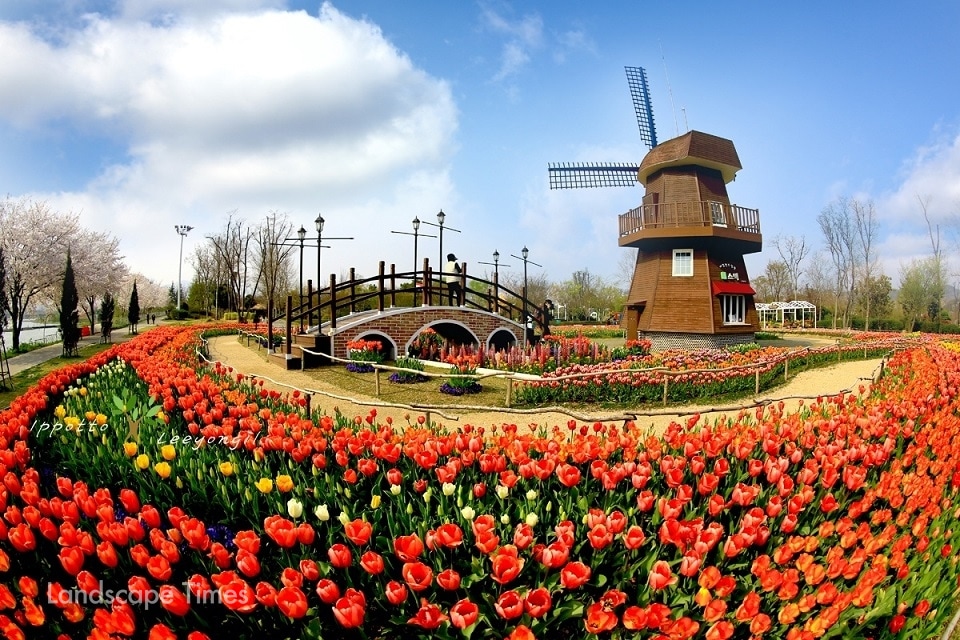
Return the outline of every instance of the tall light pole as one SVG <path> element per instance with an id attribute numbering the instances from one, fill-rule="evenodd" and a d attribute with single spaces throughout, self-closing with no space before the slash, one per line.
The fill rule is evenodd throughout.
<path id="1" fill-rule="evenodd" d="M 304 243 L 306 235 L 306 229 L 301 225 L 297 232 L 297 236 L 299 241 L 299 300 L 300 310 L 302 314 L 303 300 L 303 255 Z M 301 334 L 303 331 L 303 318 L 301 314 L 300 322 Z"/>
<path id="2" fill-rule="evenodd" d="M 317 234 L 317 247 L 318 251 L 317 260 L 317 276 L 316 289 L 319 307 L 321 300 L 320 292 L 323 287 L 321 261 L 321 256 L 322 248 L 331 248 L 322 244 L 325 220 L 320 213 L 314 221 Z M 327 240 L 353 240 L 353 237 L 328 237 Z M 318 308 L 318 326 L 322 324 L 321 312 Z"/>
<path id="3" fill-rule="evenodd" d="M 419 234 L 419 230 L 421 223 L 418 217 L 415 217 L 412 222 L 413 229 L 414 229 L 413 233 L 397 231 L 391 231 L 391 233 L 405 235 L 410 235 L 414 236 L 414 256 L 413 277 L 414 281 L 413 294 L 413 306 L 417 306 L 417 293 L 416 289 L 418 252 L 418 239 L 420 235 L 424 235 L 426 237 L 437 237 L 429 234 Z"/>
<path id="4" fill-rule="evenodd" d="M 479 264 L 482 264 L 494 266 L 494 280 L 495 289 L 494 293 L 496 298 L 495 308 L 498 314 L 499 312 L 499 278 L 498 273 L 500 253 L 495 249 L 493 253 L 493 263 L 478 261 Z M 511 266 L 506 264 L 503 266 Z"/>
<path id="5" fill-rule="evenodd" d="M 422 221 L 422 223 L 439 228 L 439 259 L 436 270 L 440 277 L 441 284 L 443 280 L 442 276 L 446 265 L 443 249 L 443 234 L 446 215 L 441 209 L 437 215 L 437 223 Z M 450 227 L 446 227 L 449 231 L 460 232 L 460 230 Z"/>
<path id="6" fill-rule="evenodd" d="M 176 232 L 181 236 L 178 273 L 177 304 L 177 312 L 181 309 L 182 277 L 182 264 L 183 242 L 186 236 L 194 227 L 187 225 L 175 225 Z"/>
<path id="7" fill-rule="evenodd" d="M 538 264 L 528 260 L 529 252 L 528 248 L 524 246 L 521 252 L 521 257 L 511 254 L 513 258 L 521 259 L 524 265 L 523 296 L 523 321 L 524 331 L 523 348 L 525 349 L 527 345 L 527 328 L 528 324 L 532 319 L 528 320 L 527 294 L 528 280 L 528 263 L 540 267 Z"/>

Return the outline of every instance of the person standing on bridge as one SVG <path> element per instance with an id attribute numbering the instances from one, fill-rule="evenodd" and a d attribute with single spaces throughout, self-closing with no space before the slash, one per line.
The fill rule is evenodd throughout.
<path id="1" fill-rule="evenodd" d="M 461 268 L 454 253 L 447 254 L 447 262 L 444 271 L 444 280 L 447 284 L 449 305 L 453 307 L 453 300 L 456 296 L 458 306 L 462 305 L 463 301 L 463 293 L 460 280 Z"/>

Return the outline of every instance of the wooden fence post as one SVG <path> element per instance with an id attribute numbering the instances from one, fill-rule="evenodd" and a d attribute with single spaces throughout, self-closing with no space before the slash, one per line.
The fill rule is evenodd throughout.
<path id="1" fill-rule="evenodd" d="M 668 402 L 668 386 L 669 376 L 665 371 L 664 375 L 663 394 L 663 405 L 666 406 Z"/>
<path id="2" fill-rule="evenodd" d="M 286 339 L 285 354 L 289 356 L 291 354 L 292 342 L 292 295 L 288 295 L 286 303 L 286 312 L 285 325 Z"/>
<path id="3" fill-rule="evenodd" d="M 375 386 L 376 396 L 380 398 L 381 392 L 381 375 L 380 377 L 381 370 L 377 367 L 375 370 Z"/>
<path id="4" fill-rule="evenodd" d="M 512 407 L 513 383 L 513 378 L 508 376 L 507 381 L 506 400 L 505 405 L 508 409 Z"/>
<path id="5" fill-rule="evenodd" d="M 760 389 L 760 370 L 758 367 L 755 371 L 755 394 L 758 394 Z"/>
<path id="6" fill-rule="evenodd" d="M 305 394 L 305 409 L 306 415 L 304 416 L 308 419 L 311 419 L 311 404 L 312 394 Z"/>
<path id="7" fill-rule="evenodd" d="M 382 312 L 384 309 L 384 296 L 385 274 L 385 261 L 379 261 L 378 268 L 378 311 Z"/>
<path id="8" fill-rule="evenodd" d="M 331 314 L 330 329 L 335 331 L 337 320 L 336 287 L 336 275 L 331 272 L 330 279 L 330 306 Z"/>
<path id="9" fill-rule="evenodd" d="M 789 358 L 790 357 L 786 358 L 784 364 L 785 368 L 784 375 L 784 380 L 787 381 L 788 377 Z"/>

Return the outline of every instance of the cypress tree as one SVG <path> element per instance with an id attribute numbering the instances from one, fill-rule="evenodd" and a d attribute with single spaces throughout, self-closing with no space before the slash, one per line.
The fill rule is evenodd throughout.
<path id="1" fill-rule="evenodd" d="M 100 309 L 100 314 L 101 330 L 103 342 L 110 342 L 115 310 L 115 300 L 111 294 L 107 292 L 102 299 Z"/>
<path id="2" fill-rule="evenodd" d="M 133 333 L 137 333 L 137 325 L 140 319 L 140 308 L 136 280 L 134 283 L 128 306 L 128 321 L 130 329 Z"/>
<path id="3" fill-rule="evenodd" d="M 63 343 L 63 356 L 78 356 L 78 344 L 80 339 L 79 316 L 78 309 L 79 297 L 76 285 L 71 255 L 68 249 L 66 266 L 64 276 L 60 306 L 60 326 Z"/>

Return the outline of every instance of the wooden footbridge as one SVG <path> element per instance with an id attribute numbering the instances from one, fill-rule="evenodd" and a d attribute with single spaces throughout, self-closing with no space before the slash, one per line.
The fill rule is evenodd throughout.
<path id="1" fill-rule="evenodd" d="M 283 326 L 284 338 L 281 348 L 270 353 L 271 360 L 286 368 L 310 368 L 330 363 L 328 356 L 347 358 L 347 343 L 358 340 L 380 340 L 387 360 L 407 354 L 419 333 L 428 327 L 451 344 L 502 349 L 531 340 L 533 336 L 542 335 L 548 319 L 542 307 L 543 301 L 534 303 L 527 299 L 527 290 L 517 292 L 500 285 L 496 272 L 492 281 L 468 275 L 465 262 L 459 275 L 431 270 L 428 258 L 423 260 L 423 270 L 397 273 L 395 266 L 379 262 L 377 276 L 358 279 L 351 267 L 347 281 L 339 282 L 331 273 L 328 286 L 316 291 L 309 279 L 302 303 L 295 304 L 294 296 L 288 296 L 283 311 L 275 310 L 272 300 L 268 306 L 268 344 L 274 344 L 274 326 Z M 462 300 L 452 299 L 446 276 L 458 276 Z M 524 313 L 533 325 L 524 335 Z"/>

